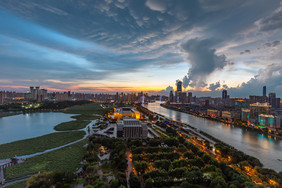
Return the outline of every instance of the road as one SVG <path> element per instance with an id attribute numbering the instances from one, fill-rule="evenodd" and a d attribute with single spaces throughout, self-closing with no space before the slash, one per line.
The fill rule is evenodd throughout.
<path id="1" fill-rule="evenodd" d="M 5 180 L 4 177 L 3 167 L 2 169 L 1 167 L 0 172 L 0 182 L 3 186 Z"/>
<path id="2" fill-rule="evenodd" d="M 127 186 L 128 188 L 130 187 L 129 185 L 129 181 L 130 175 L 133 170 L 132 157 L 131 159 L 132 155 L 129 149 L 127 149 L 126 153 L 128 164 L 128 166 L 126 172 Z"/>

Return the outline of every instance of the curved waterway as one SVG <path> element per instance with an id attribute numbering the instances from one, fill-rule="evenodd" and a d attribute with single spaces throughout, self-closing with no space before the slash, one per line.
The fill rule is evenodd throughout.
<path id="1" fill-rule="evenodd" d="M 0 118 L 0 145 L 3 144 L 20 140 L 37 137 L 51 133 L 56 132 L 53 128 L 57 125 L 63 122 L 74 120 L 70 117 L 74 114 L 67 114 L 59 112 L 45 112 L 43 113 L 37 113 L 23 114 L 12 116 Z"/>
<path id="2" fill-rule="evenodd" d="M 265 168 L 269 168 L 278 171 L 282 171 L 282 161 L 277 160 L 282 158 L 282 139 L 272 137 L 268 137 L 264 135 L 255 132 L 240 128 L 231 126 L 223 123 L 210 120 L 184 113 L 173 110 L 168 109 L 161 107 L 159 101 L 154 103 L 149 103 L 146 107 L 150 110 L 159 114 L 163 115 L 168 118 L 190 124 L 192 126 L 199 129 L 220 140 L 226 143 L 247 154 L 255 157 L 259 159 L 263 164 Z"/>

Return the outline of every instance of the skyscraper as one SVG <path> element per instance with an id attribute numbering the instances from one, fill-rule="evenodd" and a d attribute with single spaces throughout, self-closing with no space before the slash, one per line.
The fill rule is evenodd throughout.
<path id="1" fill-rule="evenodd" d="M 182 81 L 178 80 L 177 83 L 177 92 L 182 92 Z"/>
<path id="2" fill-rule="evenodd" d="M 169 101 L 172 102 L 174 102 L 174 98 L 173 91 L 170 91 L 169 97 Z"/>
<path id="3" fill-rule="evenodd" d="M 263 97 L 266 97 L 266 86 L 263 86 Z"/>
<path id="4" fill-rule="evenodd" d="M 227 99 L 227 90 L 223 90 L 222 93 L 222 99 Z"/>
<path id="5" fill-rule="evenodd" d="M 176 100 L 175 100 L 178 104 L 180 101 L 180 95 L 182 92 L 182 81 L 178 80 L 177 81 L 176 86 L 177 84 L 177 89 L 175 93 L 175 96 Z"/>

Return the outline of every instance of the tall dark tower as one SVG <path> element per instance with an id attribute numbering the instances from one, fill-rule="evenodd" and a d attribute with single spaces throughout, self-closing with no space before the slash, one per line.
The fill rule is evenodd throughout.
<path id="1" fill-rule="evenodd" d="M 169 98 L 169 102 L 174 102 L 174 98 L 173 91 L 170 91 Z"/>
<path id="2" fill-rule="evenodd" d="M 227 90 L 223 90 L 222 93 L 222 99 L 227 99 Z"/>
<path id="3" fill-rule="evenodd" d="M 178 80 L 177 83 L 177 92 L 182 92 L 182 81 Z"/>
<path id="4" fill-rule="evenodd" d="M 263 97 L 266 97 L 266 86 L 263 86 Z"/>

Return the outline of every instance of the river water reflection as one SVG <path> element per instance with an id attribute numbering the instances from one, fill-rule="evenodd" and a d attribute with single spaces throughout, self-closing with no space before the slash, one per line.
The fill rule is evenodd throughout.
<path id="1" fill-rule="evenodd" d="M 282 161 L 277 160 L 282 158 L 282 140 L 277 138 L 272 137 L 268 137 L 264 135 L 251 131 L 244 129 L 235 127 L 218 122 L 209 120 L 184 113 L 164 108 L 159 105 L 161 104 L 157 102 L 155 103 L 149 103 L 147 107 L 152 111 L 158 113 L 174 120 L 175 120 L 190 124 L 190 125 L 199 129 L 224 142 L 242 151 L 247 154 L 255 157 L 259 159 L 264 165 L 264 167 L 273 169 L 277 171 L 282 171 Z"/>
<path id="2" fill-rule="evenodd" d="M 8 143 L 11 142 L 24 139 L 36 137 L 44 135 L 51 133 L 56 131 L 52 128 L 60 123 L 73 120 L 71 117 L 74 114 L 68 114 L 57 112 L 46 112 L 44 113 L 39 113 L 23 114 L 12 116 L 1 118 L 0 119 L 0 144 Z"/>

